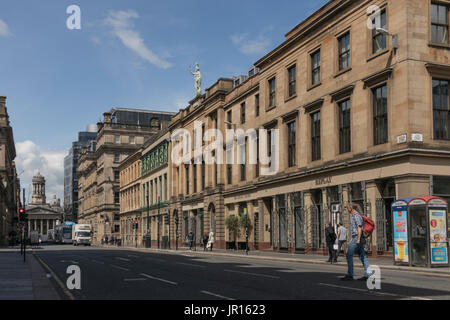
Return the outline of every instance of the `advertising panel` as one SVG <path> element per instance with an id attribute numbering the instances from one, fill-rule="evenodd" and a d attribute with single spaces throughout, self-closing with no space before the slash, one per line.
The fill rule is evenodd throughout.
<path id="1" fill-rule="evenodd" d="M 446 211 L 437 209 L 435 210 L 429 210 L 429 221 L 430 235 L 431 257 L 431 264 L 448 264 L 447 235 L 447 230 Z"/>
<path id="2" fill-rule="evenodd" d="M 393 212 L 394 236 L 395 258 L 395 262 L 402 263 L 409 263 L 409 254 L 408 241 L 408 224 L 407 213 L 406 209 L 402 210 L 398 210 L 394 209 Z"/>

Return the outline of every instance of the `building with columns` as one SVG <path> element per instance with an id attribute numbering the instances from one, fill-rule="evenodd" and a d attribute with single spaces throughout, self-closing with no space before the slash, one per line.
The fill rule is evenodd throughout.
<path id="1" fill-rule="evenodd" d="M 54 229 L 56 225 L 63 221 L 63 209 L 60 204 L 60 200 L 55 197 L 51 203 L 47 203 L 46 199 L 45 184 L 45 178 L 38 172 L 36 176 L 33 177 L 32 182 L 33 188 L 32 201 L 26 207 L 26 212 L 28 216 L 28 232 L 34 231 L 38 231 L 40 235 L 47 235 L 48 231 Z"/>
<path id="2" fill-rule="evenodd" d="M 287 33 L 284 42 L 256 62 L 247 76 L 234 79 L 220 79 L 173 118 L 169 130 L 185 129 L 194 135 L 194 121 L 201 121 L 204 130 L 218 128 L 226 138 L 225 129 L 266 129 L 264 135 L 248 136 L 240 148 L 247 150 L 246 163 L 208 165 L 201 163 L 172 164 L 171 229 L 176 217 L 180 223 L 177 232 L 183 235 L 194 228 L 198 242 L 203 232 L 216 231 L 216 247 L 228 248 L 234 240 L 224 224 L 227 216 L 248 214 L 252 223 L 249 241 L 252 249 L 292 252 L 322 252 L 325 247 L 324 229 L 327 221 L 342 222 L 349 228 L 350 215 L 342 209 L 348 201 L 359 204 L 363 212 L 375 221 L 376 228 L 367 248 L 372 255 L 392 255 L 393 246 L 391 204 L 394 199 L 432 195 L 450 199 L 450 112 L 449 91 L 450 77 L 448 25 L 450 5 L 447 1 L 417 0 L 335 0 L 329 2 Z M 267 166 L 249 163 L 248 154 L 252 140 L 258 147 L 260 139 L 269 146 L 269 153 L 263 156 L 275 155 L 270 164 L 279 166 L 268 175 L 262 173 Z M 445 23 L 440 23 L 436 12 L 446 12 Z M 227 159 L 225 147 L 214 151 Z M 373 4 L 381 9 L 375 13 L 367 11 Z M 237 240 L 242 244 L 246 238 L 241 230 Z M 391 35 L 377 31 L 376 27 L 388 30 Z M 447 29 L 442 34 L 436 33 L 438 27 Z M 375 23 L 375 27 L 369 28 L 368 21 Z"/>

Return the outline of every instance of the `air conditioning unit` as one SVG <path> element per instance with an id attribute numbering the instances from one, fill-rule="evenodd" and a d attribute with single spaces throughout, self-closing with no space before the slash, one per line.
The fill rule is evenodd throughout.
<path id="1" fill-rule="evenodd" d="M 340 206 L 339 204 L 336 204 L 332 205 L 332 212 L 340 212 Z"/>
<path id="2" fill-rule="evenodd" d="M 260 69 L 254 66 L 253 67 L 249 69 L 248 74 L 249 77 L 251 77 L 259 73 Z"/>

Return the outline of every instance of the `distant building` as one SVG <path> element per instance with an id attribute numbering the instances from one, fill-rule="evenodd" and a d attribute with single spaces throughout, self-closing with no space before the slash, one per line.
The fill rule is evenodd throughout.
<path id="1" fill-rule="evenodd" d="M 97 134 L 95 124 L 94 127 L 88 125 L 87 132 L 78 132 L 78 141 L 72 142 L 72 147 L 69 151 L 69 153 L 64 160 L 64 220 L 69 221 L 78 221 L 78 190 L 77 165 L 79 154 L 82 148 L 92 141 L 95 142 Z"/>
<path id="2" fill-rule="evenodd" d="M 47 235 L 48 231 L 55 228 L 57 221 L 61 222 L 63 217 L 63 210 L 60 204 L 60 200 L 55 198 L 51 203 L 46 203 L 45 178 L 38 172 L 36 176 L 33 177 L 32 181 L 33 187 L 32 202 L 26 206 L 26 210 L 28 217 L 28 232 L 34 231 L 38 231 L 40 235 Z"/>
<path id="3" fill-rule="evenodd" d="M 106 234 L 109 238 L 113 234 L 116 238 L 120 236 L 120 187 L 119 166 L 122 161 L 130 155 L 135 153 L 146 141 L 158 134 L 162 130 L 167 127 L 175 113 L 147 110 L 117 108 L 104 113 L 104 121 L 97 124 L 98 128 L 95 150 L 83 147 L 79 157 L 78 165 L 79 189 L 79 222 L 91 224 L 93 228 L 93 241 L 98 243 Z"/>
<path id="4" fill-rule="evenodd" d="M 8 245 L 8 238 L 11 239 L 14 235 L 17 229 L 18 206 L 20 205 L 20 184 L 18 178 L 14 161 L 16 154 L 12 128 L 10 124 L 6 106 L 6 97 L 0 95 L 0 196 L 0 246 Z"/>

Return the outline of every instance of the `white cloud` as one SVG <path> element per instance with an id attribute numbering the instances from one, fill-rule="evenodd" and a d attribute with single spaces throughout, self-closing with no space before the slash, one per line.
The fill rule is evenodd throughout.
<path id="1" fill-rule="evenodd" d="M 138 13 L 132 10 L 126 11 L 110 11 L 108 17 L 103 21 L 107 26 L 112 27 L 112 31 L 113 35 L 119 38 L 125 46 L 137 54 L 143 59 L 162 69 L 167 69 L 173 66 L 171 63 L 161 58 L 150 50 L 146 45 L 139 33 L 133 29 L 133 25 L 130 19 L 135 19 L 139 18 Z"/>
<path id="2" fill-rule="evenodd" d="M 269 39 L 261 35 L 256 38 L 249 38 L 248 32 L 243 34 L 235 34 L 230 37 L 233 44 L 239 47 L 239 50 L 243 53 L 247 55 L 262 55 L 267 53 L 269 48 L 270 48 L 271 42 Z"/>
<path id="3" fill-rule="evenodd" d="M 7 37 L 12 36 L 12 34 L 9 29 L 8 25 L 2 20 L 0 18 L 0 37 Z"/>
<path id="4" fill-rule="evenodd" d="M 15 161 L 17 166 L 17 170 L 19 174 L 23 171 L 19 178 L 20 179 L 21 187 L 26 189 L 27 202 L 31 201 L 32 189 L 32 178 L 39 171 L 41 175 L 45 177 L 46 181 L 46 192 L 47 202 L 50 202 L 54 196 L 61 199 L 61 203 L 63 203 L 64 193 L 64 157 L 68 154 L 68 150 L 43 150 L 32 141 L 28 140 L 27 141 L 16 143 L 16 151 L 17 155 Z"/>

